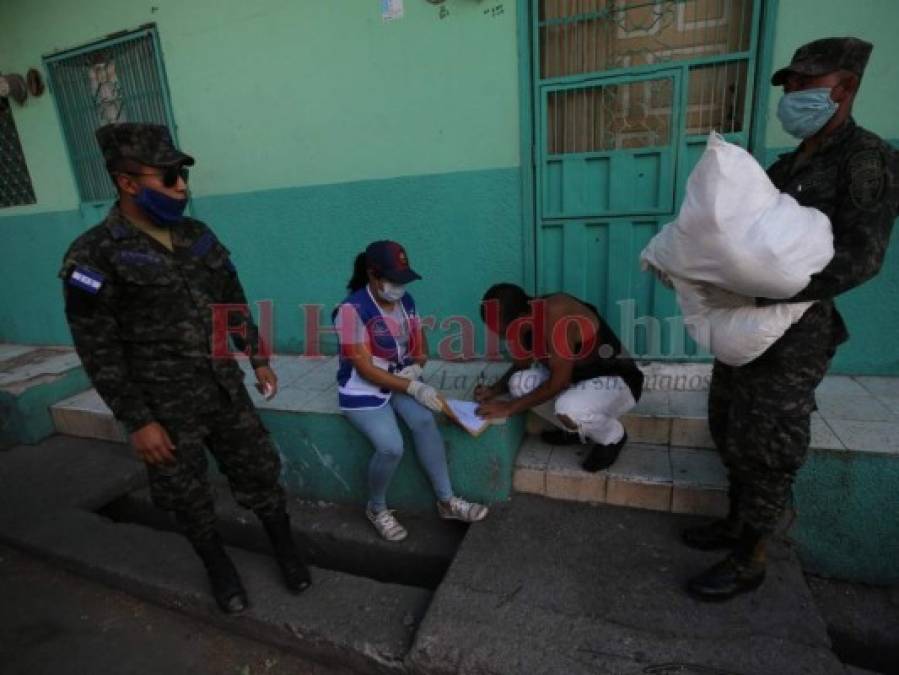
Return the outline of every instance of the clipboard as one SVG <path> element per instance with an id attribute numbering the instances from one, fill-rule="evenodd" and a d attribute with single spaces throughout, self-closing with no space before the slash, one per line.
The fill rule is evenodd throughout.
<path id="1" fill-rule="evenodd" d="M 474 437 L 478 437 L 491 425 L 490 421 L 475 415 L 474 410 L 480 405 L 476 402 L 472 401 L 465 401 L 457 399 L 446 399 L 440 398 L 443 410 L 447 417 L 465 430 Z"/>

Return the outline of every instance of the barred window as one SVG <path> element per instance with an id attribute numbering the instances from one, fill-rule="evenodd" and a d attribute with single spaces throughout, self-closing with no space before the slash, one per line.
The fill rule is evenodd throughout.
<path id="1" fill-rule="evenodd" d="M 138 122 L 162 124 L 174 129 L 168 102 L 161 58 L 155 29 L 150 27 L 86 47 L 57 54 L 46 58 L 51 84 L 82 202 L 97 202 L 115 199 L 115 191 L 106 171 L 104 159 L 93 134 L 97 128 L 113 122 Z"/>
<path id="2" fill-rule="evenodd" d="M 35 195 L 8 100 L 7 98 L 0 98 L 0 208 L 35 203 Z"/>

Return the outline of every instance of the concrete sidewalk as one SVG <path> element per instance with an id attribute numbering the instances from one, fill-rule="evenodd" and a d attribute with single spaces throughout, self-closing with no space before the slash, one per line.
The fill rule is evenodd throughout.
<path id="1" fill-rule="evenodd" d="M 328 666 L 366 673 L 470 674 L 703 673 L 722 675 L 824 675 L 848 672 L 832 652 L 823 621 L 814 604 L 794 554 L 786 547 L 776 550 L 768 579 L 759 592 L 720 606 L 696 603 L 683 592 L 684 580 L 716 559 L 678 544 L 678 531 L 695 517 L 549 500 L 521 495 L 494 509 L 487 521 L 469 527 L 437 588 L 366 577 L 369 562 L 384 556 L 384 548 L 359 514 L 349 513 L 342 520 L 305 511 L 305 521 L 320 521 L 318 537 L 353 540 L 354 570 L 313 567 L 314 587 L 296 599 L 285 592 L 269 555 L 229 545 L 251 594 L 252 610 L 238 617 L 224 617 L 213 605 L 202 570 L 182 537 L 140 522 L 117 522 L 95 512 L 134 495 L 142 503 L 143 471 L 122 446 L 57 436 L 43 444 L 0 453 L 0 540 L 76 572 L 228 632 L 278 647 Z M 227 532 L 239 531 L 242 515 L 227 506 L 220 511 Z M 452 540 L 437 536 L 442 552 Z"/>
<path id="2" fill-rule="evenodd" d="M 0 612 L 0 671 L 5 675 L 63 675 L 71 673 L 90 675 L 315 675 L 347 675 L 351 672 L 319 665 L 272 646 L 243 638 L 176 611 L 165 609 L 103 585 L 72 574 L 8 547 L 0 545 L 0 595 L 3 599 L 3 608 Z"/>
<path id="3" fill-rule="evenodd" d="M 589 507 L 521 495 L 508 505 L 496 509 L 487 523 L 470 530 L 418 633 L 410 660 L 419 673 L 542 673 L 639 675 L 644 673 L 789 674 L 827 675 L 846 672 L 831 651 L 825 625 L 817 612 L 795 556 L 787 547 L 774 550 L 767 580 L 757 592 L 720 605 L 694 602 L 683 589 L 686 579 L 721 558 L 721 553 L 701 553 L 679 544 L 679 529 L 694 522 L 694 518 L 603 506 Z"/>

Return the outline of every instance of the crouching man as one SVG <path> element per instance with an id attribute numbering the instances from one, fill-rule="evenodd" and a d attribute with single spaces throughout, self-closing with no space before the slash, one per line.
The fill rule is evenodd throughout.
<path id="1" fill-rule="evenodd" d="M 508 341 L 514 366 L 492 386 L 477 386 L 474 398 L 481 403 L 477 413 L 486 419 L 507 417 L 531 409 L 558 428 L 542 434 L 543 441 L 557 445 L 582 444 L 590 447 L 582 466 L 585 470 L 593 472 L 607 468 L 615 462 L 627 440 L 627 434 L 619 418 L 635 406 L 641 395 L 644 377 L 617 337 L 592 305 L 564 293 L 532 297 L 515 284 L 501 283 L 489 288 L 482 299 L 481 316 L 490 330 Z M 507 391 L 513 400 L 495 400 Z"/>

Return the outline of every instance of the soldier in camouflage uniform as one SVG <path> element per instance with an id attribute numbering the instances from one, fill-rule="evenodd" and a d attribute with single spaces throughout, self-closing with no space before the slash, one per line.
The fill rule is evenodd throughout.
<path id="1" fill-rule="evenodd" d="M 689 582 L 689 590 L 703 600 L 722 600 L 758 587 L 765 576 L 765 545 L 785 511 L 796 472 L 804 462 L 810 443 L 810 413 L 816 409 L 814 391 L 824 376 L 838 345 L 848 340 L 848 332 L 834 304 L 834 297 L 876 276 L 882 264 L 897 211 L 894 151 L 876 135 L 858 126 L 850 115 L 852 104 L 873 45 L 854 38 L 826 38 L 808 44 L 798 49 L 789 65 L 773 74 L 772 85 L 783 85 L 785 94 L 777 112 L 786 130 L 803 139 L 798 149 L 782 156 L 767 172 L 775 185 L 805 206 L 817 208 L 828 216 L 833 227 L 835 254 L 831 262 L 797 295 L 786 300 L 746 299 L 709 286 L 705 288 L 706 302 L 716 307 L 816 301 L 800 320 L 760 357 L 740 368 L 715 362 L 709 396 L 709 422 L 713 439 L 730 474 L 730 511 L 726 519 L 684 531 L 685 543 L 702 550 L 733 549 L 729 557 Z"/>
<path id="2" fill-rule="evenodd" d="M 213 304 L 230 304 L 246 309 L 246 299 L 228 250 L 205 224 L 182 215 L 187 199 L 187 168 L 195 160 L 175 149 L 165 126 L 123 123 L 101 127 L 96 135 L 119 196 L 105 220 L 76 239 L 65 255 L 60 275 L 63 280 L 66 314 L 77 352 L 96 390 L 129 433 L 132 444 L 146 465 L 152 495 L 156 505 L 173 513 L 207 568 L 216 599 L 226 613 L 241 611 L 248 604 L 241 581 L 216 532 L 213 496 L 207 477 L 206 448 L 214 455 L 238 502 L 256 513 L 269 535 L 288 588 L 298 593 L 310 584 L 309 574 L 291 535 L 283 490 L 279 483 L 280 460 L 244 387 L 242 370 L 231 356 L 212 354 Z M 237 349 L 248 354 L 262 389 L 273 396 L 278 380 L 268 364 L 266 350 L 248 310 L 228 312 L 231 335 Z"/>

